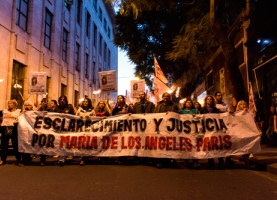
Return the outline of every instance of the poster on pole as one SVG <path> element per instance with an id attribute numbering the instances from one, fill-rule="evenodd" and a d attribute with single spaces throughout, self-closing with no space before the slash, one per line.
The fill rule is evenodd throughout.
<path id="1" fill-rule="evenodd" d="M 116 71 L 114 70 L 109 70 L 111 71 L 106 71 L 98 72 L 99 80 L 100 84 L 100 88 L 102 92 L 117 92 L 117 86 L 116 75 Z"/>
<path id="2" fill-rule="evenodd" d="M 145 80 L 143 79 L 139 80 L 131 80 L 131 96 L 132 98 L 137 97 L 139 97 L 139 93 L 141 92 L 145 92 Z"/>
<path id="3" fill-rule="evenodd" d="M 46 81 L 46 72 L 30 72 L 29 81 L 29 87 L 28 93 L 31 94 L 46 94 L 46 90 L 47 86 Z"/>

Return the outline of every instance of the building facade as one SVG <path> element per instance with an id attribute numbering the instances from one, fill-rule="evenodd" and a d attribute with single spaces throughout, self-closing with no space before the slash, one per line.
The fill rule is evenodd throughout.
<path id="1" fill-rule="evenodd" d="M 45 72 L 47 77 L 46 92 L 47 98 L 57 100 L 60 95 L 66 95 L 70 103 L 77 105 L 80 98 L 87 96 L 93 99 L 97 102 L 100 99 L 116 99 L 117 94 L 103 93 L 98 94 L 94 92 L 99 89 L 98 71 L 102 71 L 115 70 L 117 75 L 118 61 L 118 49 L 112 43 L 115 29 L 114 20 L 114 12 L 111 5 L 106 3 L 102 0 L 2 0 L 0 11 L 0 34 L 1 38 L 0 43 L 1 48 L 0 61 L 0 81 L 0 86 L 5 89 L 0 90 L 0 109 L 6 108 L 8 99 L 17 99 L 19 103 L 19 108 L 22 104 L 22 98 L 37 102 L 43 95 L 34 95 L 28 93 L 29 79 L 30 72 Z M 19 85 L 23 88 L 16 88 L 15 84 Z"/>

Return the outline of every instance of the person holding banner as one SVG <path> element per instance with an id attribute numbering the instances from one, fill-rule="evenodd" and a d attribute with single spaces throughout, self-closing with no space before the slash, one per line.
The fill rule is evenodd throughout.
<path id="1" fill-rule="evenodd" d="M 3 111 L 3 120 L 1 126 L 2 126 L 4 130 L 2 131 L 4 132 L 1 137 L 1 157 L 2 163 L 0 164 L 6 164 L 6 161 L 8 153 L 9 140 L 11 139 L 13 148 L 15 153 L 16 161 L 15 165 L 22 166 L 24 165 L 21 162 L 21 154 L 18 150 L 18 131 L 17 127 L 18 121 L 18 117 L 20 116 L 21 110 L 17 108 L 17 101 L 13 99 L 8 101 L 8 108 L 4 110 Z"/>
<path id="2" fill-rule="evenodd" d="M 102 117 L 106 117 L 110 116 L 110 111 L 109 107 L 105 101 L 104 100 L 100 100 L 97 105 L 95 109 L 95 112 L 96 116 Z"/>
<path id="3" fill-rule="evenodd" d="M 194 108 L 197 110 L 197 114 L 203 114 L 202 108 L 200 103 L 199 102 L 195 102 L 194 104 Z"/>
<path id="4" fill-rule="evenodd" d="M 230 111 L 228 105 L 222 101 L 222 99 L 223 97 L 221 92 L 219 91 L 217 91 L 214 96 L 216 101 L 216 109 L 217 107 L 220 111 L 220 113 L 228 112 Z M 225 159 L 225 164 L 232 165 L 234 164 L 234 161 L 233 161 L 231 156 L 227 156 Z"/>
<path id="5" fill-rule="evenodd" d="M 182 114 L 197 114 L 197 111 L 194 107 L 193 103 L 191 99 L 187 99 L 184 103 L 182 108 L 180 109 L 179 113 Z"/>
<path id="6" fill-rule="evenodd" d="M 248 113 L 248 107 L 247 103 L 243 100 L 241 100 L 237 103 L 236 112 L 243 111 L 247 111 Z M 245 163 L 247 169 L 250 169 L 251 167 L 249 162 L 249 158 L 250 154 L 246 154 L 242 155 L 244 163 Z M 261 136 L 262 134 L 262 132 L 257 124 L 256 125 L 256 126 L 260 134 Z"/>
<path id="7" fill-rule="evenodd" d="M 140 101 L 135 103 L 133 111 L 134 114 L 151 113 L 153 113 L 155 108 L 155 107 L 154 103 L 151 102 L 146 99 L 146 95 L 145 92 L 140 92 L 139 95 Z"/>
<path id="8" fill-rule="evenodd" d="M 75 115 L 74 109 L 72 105 L 70 104 L 68 104 L 68 100 L 66 96 L 64 95 L 63 95 L 59 97 L 58 102 L 59 103 L 58 108 L 58 112 L 61 113 L 70 114 Z"/>
<path id="9" fill-rule="evenodd" d="M 66 96 L 64 95 L 63 95 L 59 97 L 58 102 L 59 103 L 58 108 L 58 113 L 62 113 L 67 114 L 75 115 L 74 109 L 72 105 L 70 104 L 68 104 L 68 100 Z M 59 164 L 59 166 L 64 166 L 65 162 L 65 156 L 60 156 L 60 158 L 58 162 Z M 72 156 L 69 156 L 70 159 L 72 159 Z"/>
<path id="10" fill-rule="evenodd" d="M 44 97 L 41 101 L 40 107 L 39 107 L 38 111 L 47 111 L 48 107 L 48 100 L 45 98 Z"/>
<path id="11" fill-rule="evenodd" d="M 117 99 L 117 102 L 112 112 L 113 117 L 114 115 L 127 114 L 128 112 L 128 108 L 129 110 L 127 103 L 126 105 L 125 99 L 123 95 L 119 95 Z"/>
<path id="12" fill-rule="evenodd" d="M 220 113 L 220 111 L 215 105 L 215 101 L 213 96 L 211 95 L 207 95 L 204 100 L 205 104 L 203 110 L 203 112 L 204 114 L 209 113 Z M 209 159 L 208 160 L 208 169 L 214 169 L 215 167 L 214 160 L 215 159 L 211 158 Z M 222 158 L 218 158 L 218 169 L 224 169 L 224 159 Z"/>
<path id="13" fill-rule="evenodd" d="M 57 106 L 57 101 L 55 100 L 51 100 L 49 104 L 49 106 L 47 110 L 49 112 L 58 112 L 58 107 L 57 109 L 58 104 Z"/>
<path id="14" fill-rule="evenodd" d="M 92 102 L 90 98 L 86 97 L 85 97 L 83 101 L 82 100 L 81 105 L 78 109 L 76 113 L 76 115 L 81 117 L 82 118 L 93 116 L 95 116 L 95 111 L 93 109 Z M 83 155 L 80 160 L 80 166 L 84 166 L 85 164 L 85 160 L 87 160 L 87 157 L 83 157 Z"/>
<path id="15" fill-rule="evenodd" d="M 34 105 L 32 101 L 25 101 L 23 107 L 24 105 L 23 112 L 30 111 L 34 110 Z M 28 162 L 32 161 L 32 159 L 31 154 L 27 153 L 22 153 L 22 162 L 23 164 L 27 164 Z"/>
<path id="16" fill-rule="evenodd" d="M 169 93 L 165 92 L 162 96 L 162 101 L 159 102 L 154 111 L 154 113 L 161 113 L 174 112 L 178 113 L 179 112 L 179 108 L 177 104 L 174 103 L 171 99 L 171 95 Z M 164 158 L 160 158 L 156 161 L 158 161 L 157 166 L 156 164 L 157 168 L 162 168 L 166 166 L 168 164 L 176 163 L 176 160 Z"/>
<path id="17" fill-rule="evenodd" d="M 180 114 L 191 114 L 193 115 L 197 114 L 197 110 L 194 107 L 193 103 L 191 99 L 187 99 L 184 103 L 183 107 L 180 110 Z M 198 159 L 193 159 L 193 169 L 196 169 L 200 167 L 200 164 L 198 163 Z"/>

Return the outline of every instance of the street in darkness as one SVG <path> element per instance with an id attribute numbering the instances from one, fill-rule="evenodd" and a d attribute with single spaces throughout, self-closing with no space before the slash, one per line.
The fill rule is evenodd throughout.
<path id="1" fill-rule="evenodd" d="M 242 167 L 238 167 L 233 169 L 217 170 L 207 170 L 203 164 L 199 170 L 187 169 L 185 162 L 178 162 L 178 167 L 158 169 L 150 165 L 125 165 L 101 163 L 94 163 L 80 167 L 76 161 L 61 167 L 52 162 L 42 168 L 36 162 L 28 166 L 19 167 L 11 163 L 0 167 L 0 195 L 1 199 L 87 199 L 214 199 L 264 199 L 268 200 L 273 199 L 277 199 L 277 180 L 276 175 L 267 172 L 252 170 L 247 170 Z"/>

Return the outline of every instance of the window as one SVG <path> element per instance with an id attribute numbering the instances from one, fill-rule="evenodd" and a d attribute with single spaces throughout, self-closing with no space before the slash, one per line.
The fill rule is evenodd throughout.
<path id="1" fill-rule="evenodd" d="M 77 22 L 80 26 L 81 24 L 81 9 L 82 9 L 81 5 L 81 1 L 77 0 Z"/>
<path id="2" fill-rule="evenodd" d="M 29 0 L 17 0 L 16 3 L 16 24 L 21 28 L 26 31 L 27 31 L 27 27 L 28 13 L 28 6 Z"/>
<path id="3" fill-rule="evenodd" d="M 111 52 L 112 51 L 108 50 L 108 69 L 111 69 Z"/>
<path id="4" fill-rule="evenodd" d="M 99 12 L 98 16 L 101 22 L 102 22 L 102 10 L 99 6 Z"/>
<path id="5" fill-rule="evenodd" d="M 16 99 L 18 102 L 18 108 L 22 108 L 23 102 L 22 97 L 21 99 L 20 93 L 23 94 L 24 88 L 24 65 L 18 62 L 14 61 L 13 62 L 12 80 L 11 90 L 11 94 L 10 99 Z M 21 86 L 23 88 L 14 88 L 15 84 L 17 84 Z"/>
<path id="6" fill-rule="evenodd" d="M 107 22 L 105 18 L 104 19 L 104 29 L 107 33 Z"/>
<path id="7" fill-rule="evenodd" d="M 86 54 L 85 59 L 85 77 L 88 78 L 88 74 L 89 62 L 89 56 L 90 55 Z"/>
<path id="8" fill-rule="evenodd" d="M 108 28 L 108 36 L 110 39 L 110 31 L 111 33 L 109 26 Z"/>
<path id="9" fill-rule="evenodd" d="M 77 71 L 78 70 L 79 72 L 80 68 L 79 58 L 80 56 L 79 57 L 80 54 L 80 46 L 77 42 L 76 44 L 75 55 L 76 67 L 75 65 Z"/>
<path id="10" fill-rule="evenodd" d="M 91 17 L 90 13 L 87 11 L 87 13 L 86 17 L 87 15 L 86 20 L 87 20 L 86 23 L 86 35 L 89 39 L 90 37 L 90 31 Z"/>
<path id="11" fill-rule="evenodd" d="M 93 45 L 96 49 L 97 43 L 97 27 L 94 23 L 94 38 Z"/>
<path id="12" fill-rule="evenodd" d="M 68 36 L 68 32 L 65 28 L 63 31 L 63 37 L 62 52 L 62 58 L 65 62 L 67 59 L 67 44 Z"/>
<path id="13" fill-rule="evenodd" d="M 62 84 L 61 85 L 61 96 L 64 95 L 66 95 L 66 85 Z"/>
<path id="14" fill-rule="evenodd" d="M 99 39 L 100 37 L 99 42 L 99 55 L 102 55 L 102 35 L 100 33 Z"/>
<path id="15" fill-rule="evenodd" d="M 104 43 L 104 60 L 106 63 L 107 59 L 107 45 L 105 41 Z"/>
<path id="16" fill-rule="evenodd" d="M 50 49 L 51 45 L 50 47 L 51 43 L 51 29 L 52 19 L 52 15 L 48 9 L 46 9 L 45 19 L 45 23 L 44 38 L 44 46 L 49 49 Z"/>
<path id="17" fill-rule="evenodd" d="M 93 0 L 93 6 L 96 12 L 97 12 L 97 0 Z"/>
<path id="18" fill-rule="evenodd" d="M 96 62 L 93 62 L 93 66 L 92 75 L 92 81 L 95 85 L 96 82 L 95 75 L 96 66 Z"/>

